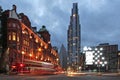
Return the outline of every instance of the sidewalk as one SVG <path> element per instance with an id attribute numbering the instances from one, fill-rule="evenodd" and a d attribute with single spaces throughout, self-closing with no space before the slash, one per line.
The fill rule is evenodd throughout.
<path id="1" fill-rule="evenodd" d="M 99 72 L 83 72 L 87 75 L 91 75 L 104 76 L 120 76 L 120 73 L 111 73 Z"/>
<path id="2" fill-rule="evenodd" d="M 106 76 L 120 76 L 120 73 L 104 73 L 101 75 Z"/>

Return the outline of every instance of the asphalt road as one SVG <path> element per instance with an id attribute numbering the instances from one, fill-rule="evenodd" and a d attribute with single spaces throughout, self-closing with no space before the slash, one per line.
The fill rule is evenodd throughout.
<path id="1" fill-rule="evenodd" d="M 82 74 L 76 75 L 68 75 L 62 74 L 60 75 L 40 75 L 42 76 L 36 75 L 0 75 L 0 80 L 120 80 L 120 76 L 116 75 L 80 75 Z"/>

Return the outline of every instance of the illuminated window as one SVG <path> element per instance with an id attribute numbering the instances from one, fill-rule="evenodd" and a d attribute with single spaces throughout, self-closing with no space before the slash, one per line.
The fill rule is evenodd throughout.
<path id="1" fill-rule="evenodd" d="M 17 42 L 19 42 L 19 36 L 17 36 Z"/>
<path id="2" fill-rule="evenodd" d="M 75 43 L 73 43 L 73 46 L 77 44 Z"/>
<path id="3" fill-rule="evenodd" d="M 37 42 L 35 43 L 38 43 L 38 39 L 34 40 Z"/>
<path id="4" fill-rule="evenodd" d="M 28 35 L 28 31 L 27 30 L 23 30 L 22 33 Z"/>
<path id="5" fill-rule="evenodd" d="M 39 48 L 38 47 L 38 51 L 41 51 L 43 49 Z"/>
<path id="6" fill-rule="evenodd" d="M 23 40 L 23 44 L 27 46 L 29 46 L 29 41 L 25 40 Z"/>
<path id="7" fill-rule="evenodd" d="M 36 56 L 36 59 L 38 59 L 38 56 Z"/>
<path id="8" fill-rule="evenodd" d="M 47 49 L 47 46 L 43 47 L 46 49 Z"/>
<path id="9" fill-rule="evenodd" d="M 25 31 L 22 31 L 23 34 L 25 34 Z"/>
<path id="10" fill-rule="evenodd" d="M 48 45 L 49 44 L 52 42 L 48 41 Z"/>
<path id="11" fill-rule="evenodd" d="M 25 39 L 25 45 L 27 45 L 27 41 Z"/>
<path id="12" fill-rule="evenodd" d="M 27 45 L 27 41 L 25 39 L 25 45 Z"/>
<path id="13" fill-rule="evenodd" d="M 30 36 L 30 39 L 32 39 L 32 36 Z"/>
<path id="14" fill-rule="evenodd" d="M 12 34 L 12 40 L 15 41 L 16 39 L 16 33 L 14 31 Z"/>
<path id="15" fill-rule="evenodd" d="M 9 40 L 11 40 L 11 35 L 9 33 Z"/>
<path id="16" fill-rule="evenodd" d="M 41 45 L 42 46 L 43 46 L 42 42 Z"/>
<path id="17" fill-rule="evenodd" d="M 73 14 L 73 17 L 77 16 L 75 15 L 77 14 Z"/>

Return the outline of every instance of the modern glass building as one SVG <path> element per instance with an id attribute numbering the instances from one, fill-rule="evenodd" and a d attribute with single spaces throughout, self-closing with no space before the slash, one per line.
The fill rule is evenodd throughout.
<path id="1" fill-rule="evenodd" d="M 70 23 L 68 29 L 68 34 L 67 32 L 68 36 L 67 34 L 68 49 L 68 67 L 70 67 L 74 70 L 77 71 L 78 70 L 80 58 L 79 59 L 80 51 L 81 39 L 81 35 L 80 26 L 81 28 L 79 21 L 78 7 L 77 3 L 73 3 L 72 13 L 70 17 Z"/>
<path id="2" fill-rule="evenodd" d="M 66 59 L 67 55 L 67 52 L 65 47 L 62 43 L 59 54 L 60 61 L 60 64 L 64 71 L 65 70 L 67 69 L 67 57 Z"/>

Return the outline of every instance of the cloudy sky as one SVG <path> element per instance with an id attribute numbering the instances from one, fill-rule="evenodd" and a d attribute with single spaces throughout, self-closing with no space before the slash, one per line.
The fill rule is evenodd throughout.
<path id="1" fill-rule="evenodd" d="M 67 31 L 70 20 L 70 19 L 72 4 L 77 2 L 78 4 L 80 20 L 81 28 L 81 39 L 82 47 L 85 46 L 95 46 L 101 43 L 119 44 L 120 47 L 120 0 L 0 0 L 0 7 L 1 5 L 3 10 L 10 9 L 12 9 L 12 5 L 15 4 L 17 7 L 17 13 L 21 13 L 22 12 L 29 17 L 29 18 L 31 22 L 32 26 L 36 26 L 38 29 L 39 30 L 43 24 L 44 25 L 45 25 L 51 35 L 51 41 L 53 46 L 57 46 L 59 49 L 62 43 L 63 44 L 67 47 Z"/>

